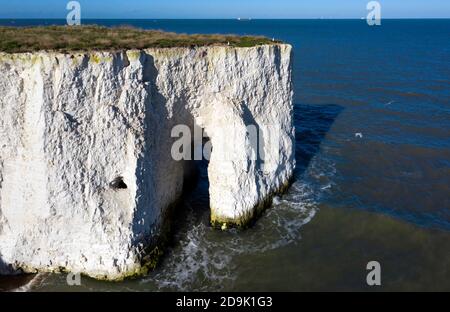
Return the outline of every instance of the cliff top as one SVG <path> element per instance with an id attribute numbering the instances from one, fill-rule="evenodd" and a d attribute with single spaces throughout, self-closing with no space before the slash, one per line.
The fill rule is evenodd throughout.
<path id="1" fill-rule="evenodd" d="M 129 27 L 117 27 L 111 28 L 96 26 L 47 26 L 43 27 L 0 27 L 0 51 L 10 53 L 32 52 L 41 50 L 62 51 L 118 50 L 129 49 L 160 48 L 201 46 L 222 45 L 228 45 L 236 47 L 250 47 L 265 44 L 281 43 L 278 41 L 273 41 L 265 37 L 257 36 L 220 35 L 216 34 L 211 35 L 199 34 L 190 35 L 152 30 L 145 30 Z"/>

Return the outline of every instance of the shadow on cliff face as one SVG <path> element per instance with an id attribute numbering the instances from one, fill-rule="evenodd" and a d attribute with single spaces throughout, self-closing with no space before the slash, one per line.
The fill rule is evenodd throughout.
<path id="1" fill-rule="evenodd" d="M 321 144 L 324 139 L 331 128 L 335 120 L 344 109 L 344 107 L 334 104 L 329 104 L 313 105 L 297 103 L 298 104 L 294 104 L 294 122 L 296 129 L 296 159 L 297 163 L 296 172 L 297 176 L 302 174 L 307 168 L 315 154 L 319 152 Z"/>
<path id="2" fill-rule="evenodd" d="M 205 159 L 200 161 L 190 161 L 190 174 L 185 176 L 183 192 L 179 205 L 175 206 L 173 225 L 173 231 L 169 243 L 172 247 L 177 244 L 180 238 L 180 233 L 184 233 L 190 229 L 194 225 L 201 223 L 209 225 L 210 217 L 210 203 L 209 190 L 208 167 L 209 162 Z"/>
<path id="3" fill-rule="evenodd" d="M 6 267 L 6 265 L 3 261 L 0 255 L 0 275 L 5 273 L 7 265 Z"/>
<path id="4" fill-rule="evenodd" d="M 138 203 L 133 222 L 133 233 L 139 233 L 134 239 L 133 244 L 137 244 L 144 240 L 146 245 L 151 246 L 157 243 L 163 245 L 170 242 L 174 232 L 173 228 L 174 224 L 173 219 L 177 219 L 177 214 L 183 214 L 186 208 L 184 206 L 185 198 L 193 192 L 197 193 L 197 184 L 202 185 L 206 183 L 206 191 L 208 190 L 207 163 L 203 165 L 196 161 L 172 162 L 170 166 L 178 166 L 169 168 L 173 170 L 177 169 L 183 172 L 184 176 L 183 191 L 181 196 L 175 204 L 167 209 L 162 215 L 162 229 L 157 229 L 162 235 L 156 239 L 152 238 L 151 229 L 141 225 L 140 220 L 144 219 L 150 215 L 146 213 L 148 203 L 154 202 L 152 196 L 146 189 L 153 189 L 154 194 L 166 194 L 172 185 L 165 181 L 167 166 L 152 165 L 156 160 L 147 155 L 137 159 L 136 179 L 148 183 L 139 189 L 137 196 L 142 198 Z M 181 91 L 174 94 L 175 99 L 169 98 L 159 90 L 157 80 L 160 74 L 153 56 L 149 54 L 144 54 L 140 56 L 144 67 L 143 78 L 148 95 L 145 100 L 145 147 L 150 148 L 157 147 L 160 153 L 170 158 L 172 144 L 167 144 L 167 139 L 175 141 L 176 138 L 172 138 L 171 131 L 175 125 L 187 125 L 193 131 L 195 122 L 194 118 L 187 108 L 188 96 L 185 92 Z M 167 119 L 162 119 L 161 116 L 173 116 Z M 207 199 L 207 205 L 209 209 L 209 193 Z M 151 170 L 141 170 L 147 167 Z M 174 110 L 171 112 L 168 106 Z M 158 183 L 154 183 L 156 178 Z"/>
<path id="5" fill-rule="evenodd" d="M 12 272 L 11 266 L 6 263 L 3 261 L 1 253 L 0 254 L 0 276 L 5 275 L 10 275 Z"/>

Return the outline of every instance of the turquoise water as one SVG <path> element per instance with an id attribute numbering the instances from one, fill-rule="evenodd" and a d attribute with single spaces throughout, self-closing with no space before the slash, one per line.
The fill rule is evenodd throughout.
<path id="1" fill-rule="evenodd" d="M 249 231 L 224 233 L 212 230 L 208 224 L 208 197 L 205 163 L 202 172 L 203 178 L 179 209 L 174 240 L 158 269 L 142 279 L 113 284 L 98 282 L 84 278 L 81 287 L 68 287 L 64 275 L 40 275 L 26 288 L 33 290 L 344 290 L 373 290 L 366 285 L 366 264 L 373 259 L 381 262 L 383 286 L 377 290 L 450 290 L 450 20 L 383 20 L 380 27 L 370 27 L 362 20 L 257 20 L 245 21 L 223 20 L 94 20 L 88 22 L 106 25 L 132 25 L 140 27 L 190 33 L 227 33 L 264 35 L 285 41 L 294 46 L 294 60 L 295 116 L 298 166 L 294 184 L 286 195 L 275 198 L 273 206 Z M 2 25 L 56 24 L 64 21 L 0 20 Z M 30 278 L 0 280 L 0 286 L 12 288 L 17 284 L 25 284 Z"/>

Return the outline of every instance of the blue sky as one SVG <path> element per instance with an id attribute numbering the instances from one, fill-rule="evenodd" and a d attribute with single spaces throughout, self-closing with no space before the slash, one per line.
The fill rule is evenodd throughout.
<path id="1" fill-rule="evenodd" d="M 358 18 L 367 15 L 366 6 L 369 0 L 105 0 L 79 0 L 82 7 L 82 18 L 234 18 L 238 17 L 267 18 Z M 379 0 L 382 6 L 382 18 L 388 18 L 450 18 L 450 0 Z M 67 15 L 66 6 L 69 0 L 0 0 L 0 18 L 63 18 Z"/>

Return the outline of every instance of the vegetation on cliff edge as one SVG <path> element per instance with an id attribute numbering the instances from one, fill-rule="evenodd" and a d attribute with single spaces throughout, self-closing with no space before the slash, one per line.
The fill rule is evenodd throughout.
<path id="1" fill-rule="evenodd" d="M 195 34 L 191 35 L 153 30 L 146 30 L 130 27 L 115 27 L 111 28 L 98 26 L 45 26 L 40 27 L 0 27 L 0 51 L 9 53 L 30 52 L 44 50 L 66 52 L 72 51 L 111 50 L 182 47 L 189 47 L 219 45 L 228 45 L 236 47 L 250 47 L 265 44 L 279 43 L 268 38 L 259 36 L 247 36 L 225 35 L 213 34 L 209 35 L 203 34 Z"/>

